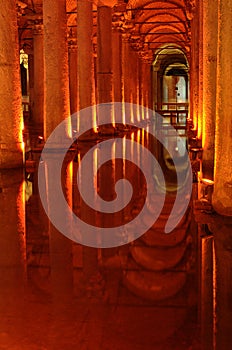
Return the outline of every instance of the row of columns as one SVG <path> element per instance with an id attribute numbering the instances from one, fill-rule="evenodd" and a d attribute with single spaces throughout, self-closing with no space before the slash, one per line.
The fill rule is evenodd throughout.
<path id="1" fill-rule="evenodd" d="M 44 133 L 45 140 L 60 122 L 77 111 L 97 103 L 105 103 L 114 101 L 140 103 L 151 108 L 151 97 L 149 93 L 151 85 L 150 62 L 145 63 L 125 40 L 125 35 L 116 30 L 112 30 L 112 8 L 114 1 L 99 2 L 97 14 L 97 59 L 94 65 L 93 44 L 93 2 L 83 0 L 77 1 L 77 15 L 78 19 L 77 34 L 77 50 L 75 38 L 71 38 L 68 51 L 67 34 L 67 18 L 65 0 L 61 1 L 54 6 L 49 1 L 45 0 L 43 4 L 43 25 L 41 17 L 36 19 L 33 26 L 33 46 L 34 54 L 29 54 L 30 98 L 34 126 L 39 134 Z M 17 19 L 15 0 L 7 0 L 2 11 L 2 29 L 0 34 L 2 45 L 1 65 L 0 72 L 2 84 L 2 96 L 0 106 L 1 115 L 4 116 L 4 122 L 0 126 L 2 130 L 0 138 L 1 167 L 14 167 L 23 164 L 23 144 L 22 140 L 23 120 L 22 116 L 19 65 L 19 53 Z M 71 137 L 70 126 L 67 122 L 67 137 Z M 15 44 L 13 48 L 9 47 L 10 43 L 9 36 Z M 106 132 L 112 133 L 114 129 L 110 128 Z M 131 68 L 131 58 L 134 62 Z M 125 82 L 130 79 L 129 85 Z M 94 91 L 97 85 L 97 93 Z M 122 48 L 128 46 L 127 50 Z M 97 122 L 93 120 L 92 125 Z M 141 86 L 144 92 L 141 93 Z M 3 61 L 7 61 L 7 66 Z M 89 117 L 94 119 L 94 115 Z"/>
<path id="2" fill-rule="evenodd" d="M 232 178 L 231 174 L 232 162 L 230 151 L 232 144 L 232 137 L 231 132 L 232 128 L 231 119 L 232 108 L 230 96 L 230 81 L 228 77 L 231 70 L 232 42 L 230 38 L 232 33 L 229 14 L 231 10 L 232 2 L 224 0 L 202 1 L 197 1 L 196 13 L 192 21 L 192 49 L 191 72 L 191 113 L 195 126 L 198 130 L 198 136 L 202 141 L 203 152 L 202 173 L 202 177 L 214 180 L 214 184 L 213 205 L 218 214 L 232 216 Z"/>
<path id="3" fill-rule="evenodd" d="M 232 111 L 230 79 L 232 56 L 232 31 L 231 22 L 232 0 L 196 0 L 196 12 L 192 22 L 192 50 L 191 73 L 191 93 L 192 103 L 191 114 L 198 137 L 202 140 L 203 153 L 202 166 L 202 177 L 215 181 L 212 201 L 213 207 L 221 216 L 214 216 L 208 226 L 212 236 L 201 237 L 202 247 L 201 252 L 202 260 L 201 311 L 202 345 L 205 349 L 229 349 L 231 342 L 232 326 L 230 321 L 232 316 L 231 299 L 232 283 L 231 285 L 232 265 L 231 243 L 232 245 L 231 230 L 232 202 L 232 160 L 231 156 L 232 138 L 232 121 L 231 117 Z"/>

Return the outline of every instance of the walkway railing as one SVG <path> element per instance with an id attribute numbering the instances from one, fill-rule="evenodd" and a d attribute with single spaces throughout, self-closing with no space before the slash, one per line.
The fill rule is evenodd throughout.
<path id="1" fill-rule="evenodd" d="M 161 107 L 160 109 L 156 108 L 156 112 L 161 115 L 163 116 L 163 125 L 167 124 L 168 125 L 172 124 L 171 125 L 178 129 L 186 130 L 187 129 L 188 109 L 189 104 L 187 103 L 178 103 L 173 102 L 169 103 L 162 103 Z"/>

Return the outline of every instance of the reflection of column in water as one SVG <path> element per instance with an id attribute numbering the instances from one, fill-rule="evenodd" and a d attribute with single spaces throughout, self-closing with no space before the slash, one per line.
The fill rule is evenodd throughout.
<path id="1" fill-rule="evenodd" d="M 65 307 L 69 303 L 72 293 L 72 281 L 73 277 L 72 260 L 72 241 L 61 234 L 50 222 L 49 229 L 50 253 L 51 275 L 51 281 L 54 304 L 58 311 Z M 54 154 L 51 159 L 46 165 L 46 183 L 47 187 L 48 209 L 51 214 L 55 210 L 57 216 L 66 218 L 64 224 L 67 228 L 67 232 L 70 232 L 71 219 L 68 211 L 64 213 L 62 208 L 59 205 L 59 198 L 55 203 L 51 202 L 51 194 L 54 202 L 57 189 L 56 181 L 54 181 L 54 171 L 57 167 L 57 163 Z M 64 195 L 69 205 L 71 204 L 72 173 L 72 166 L 66 161 L 61 173 L 61 178 L 57 179 L 57 181 L 62 181 Z M 59 174 L 59 170 L 55 173 Z"/>
<path id="2" fill-rule="evenodd" d="M 36 206 L 36 222 L 38 222 L 39 223 L 40 231 L 41 234 L 47 234 L 48 231 L 49 221 L 48 217 L 45 212 L 39 195 L 38 180 L 38 169 L 40 160 L 39 157 L 36 156 L 36 166 L 35 170 L 33 174 L 32 193 L 33 203 L 35 200 Z"/>
<path id="3" fill-rule="evenodd" d="M 98 182 L 99 184 L 99 196 L 105 201 L 112 202 L 115 198 L 115 149 L 116 145 L 114 140 L 111 147 L 107 147 L 104 152 L 104 156 L 111 160 L 108 161 L 100 167 Z M 99 207 L 100 215 L 100 226 L 105 228 L 110 227 L 115 227 L 116 214 L 114 214 L 114 210 L 112 210 L 112 214 L 104 213 Z M 103 258 L 111 256 L 114 249 L 109 248 L 103 250 L 102 253 Z M 101 157 L 103 157 L 101 154 L 101 145 L 99 145 L 99 161 L 101 164 Z"/>
<path id="4" fill-rule="evenodd" d="M 73 180 L 72 201 L 72 207 L 74 214 L 78 217 L 79 217 L 80 207 L 80 196 L 78 191 L 77 180 L 79 181 L 80 174 L 78 172 L 78 166 L 80 163 L 80 154 L 78 151 L 76 161 L 73 162 Z M 83 267 L 83 247 L 81 244 L 75 243 L 73 245 L 73 266 L 76 267 Z M 75 273 L 74 275 L 74 280 L 75 278 Z"/>
<path id="5" fill-rule="evenodd" d="M 98 253 L 96 248 L 84 246 L 83 249 L 83 269 L 84 279 L 87 284 L 90 279 L 98 271 L 97 265 L 97 259 L 98 261 L 97 255 Z M 82 167 L 81 164 L 82 159 L 86 151 L 88 152 L 88 149 L 85 148 L 85 144 L 80 151 L 80 157 L 79 161 L 80 171 L 80 175 L 79 182 L 81 187 L 85 178 L 86 187 L 88 183 L 88 188 L 89 194 L 91 191 L 91 198 L 95 198 L 96 194 L 94 191 L 94 179 L 93 175 L 94 167 L 94 158 L 89 162 L 87 162 L 87 168 Z M 80 219 L 88 223 L 91 222 L 92 225 L 95 225 L 96 219 L 96 212 L 91 210 L 87 205 L 83 205 L 85 200 L 80 195 Z M 81 233 L 84 234 L 84 232 Z"/>
<path id="6" fill-rule="evenodd" d="M 9 327 L 16 327 L 16 323 L 22 323 L 22 315 L 24 315 L 22 302 L 24 293 L 25 271 L 26 262 L 25 255 L 25 196 L 23 182 L 23 175 L 21 170 L 9 171 L 0 173 L 0 245 L 1 249 L 0 260 L 0 314 L 6 318 L 8 324 L 1 323 L 1 332 L 12 332 L 13 328 L 9 331 Z M 10 326 L 9 322 L 9 319 L 13 320 Z"/>
<path id="7" fill-rule="evenodd" d="M 209 350 L 213 348 L 213 235 L 205 237 L 202 237 L 201 242 L 201 336 L 202 334 L 201 340 L 205 350 L 209 349 Z M 203 233 L 201 228 L 201 234 Z"/>

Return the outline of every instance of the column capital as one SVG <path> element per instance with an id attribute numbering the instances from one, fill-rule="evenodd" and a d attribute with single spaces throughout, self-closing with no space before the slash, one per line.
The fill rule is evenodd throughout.
<path id="1" fill-rule="evenodd" d="M 196 6 L 196 0 L 187 0 L 186 7 L 186 13 L 188 20 L 192 20 L 195 14 Z"/>
<path id="2" fill-rule="evenodd" d="M 112 16 L 112 28 L 115 30 L 121 31 L 125 30 L 123 28 L 125 20 L 125 17 L 123 12 L 114 12 Z"/>
<path id="3" fill-rule="evenodd" d="M 32 27 L 32 31 L 33 35 L 42 35 L 43 33 L 43 19 L 41 14 L 37 14 L 32 16 L 27 16 L 27 24 Z"/>
<path id="4" fill-rule="evenodd" d="M 148 64 L 152 64 L 153 60 L 153 54 L 152 50 L 141 50 L 143 51 L 139 51 L 138 54 L 140 58 L 144 63 Z"/>
<path id="5" fill-rule="evenodd" d="M 141 51 L 143 49 L 144 45 L 144 38 L 141 34 L 137 34 L 135 33 L 130 36 L 130 44 L 132 48 L 136 51 Z"/>
<path id="6" fill-rule="evenodd" d="M 72 40 L 68 40 L 68 49 L 69 53 L 72 53 L 77 52 L 77 41 Z"/>
<path id="7" fill-rule="evenodd" d="M 122 35 L 122 41 L 124 42 L 128 42 L 129 43 L 130 42 L 131 34 L 132 33 L 127 32 L 123 32 Z"/>
<path id="8" fill-rule="evenodd" d="M 71 27 L 68 32 L 68 46 L 69 52 L 76 52 L 77 48 L 77 36 L 75 32 L 74 32 L 72 27 Z"/>
<path id="9" fill-rule="evenodd" d="M 33 26 L 33 35 L 43 35 L 43 24 L 42 20 L 35 20 Z"/>
<path id="10" fill-rule="evenodd" d="M 16 3 L 17 9 L 17 13 L 18 17 L 20 17 L 24 14 L 26 7 L 27 9 L 27 4 L 24 3 L 24 2 L 17 0 Z"/>

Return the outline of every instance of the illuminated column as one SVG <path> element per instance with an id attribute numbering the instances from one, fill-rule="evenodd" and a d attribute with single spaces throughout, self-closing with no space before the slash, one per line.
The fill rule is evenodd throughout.
<path id="1" fill-rule="evenodd" d="M 89 107 L 94 105 L 95 101 L 94 91 L 94 71 L 93 48 L 93 42 L 92 38 L 93 34 L 93 6 L 92 1 L 78 0 L 77 3 L 77 41 L 78 51 L 77 58 L 78 66 L 77 68 L 78 72 L 78 76 L 79 110 Z M 80 121 L 80 130 L 87 129 L 94 127 L 94 116 L 89 110 L 89 115 L 85 114 L 85 119 L 82 118 Z M 87 139 L 84 136 L 79 139 Z M 88 137 L 91 135 L 89 133 Z"/>
<path id="2" fill-rule="evenodd" d="M 162 89 L 163 83 L 162 84 L 163 80 L 163 79 L 162 75 L 160 71 L 158 71 L 157 74 L 157 109 L 160 110 L 162 109 L 163 95 Z"/>
<path id="3" fill-rule="evenodd" d="M 33 78 L 34 76 L 34 88 L 33 93 L 34 91 L 33 102 L 34 102 L 33 109 L 33 123 L 36 128 L 40 134 L 43 133 L 44 113 L 44 54 L 43 31 L 43 26 L 41 21 L 37 21 L 34 25 L 33 32 L 33 37 L 34 59 L 34 63 L 33 67 L 34 71 Z"/>
<path id="4" fill-rule="evenodd" d="M 146 76 L 145 67 L 145 63 L 143 55 L 141 57 L 140 77 L 141 80 L 140 85 L 140 93 L 141 115 L 141 120 L 144 120 L 145 118 L 145 114 L 144 110 L 146 106 Z"/>
<path id="5" fill-rule="evenodd" d="M 98 103 L 108 103 L 112 101 L 112 28 L 112 11 L 111 7 L 103 6 L 98 6 L 98 21 L 97 26 L 98 30 L 97 35 L 97 71 L 98 93 Z"/>
<path id="6" fill-rule="evenodd" d="M 14 0 L 6 0 L 1 5 L 0 30 L 0 40 L 1 44 L 0 53 L 0 116 L 1 120 L 0 125 L 0 168 L 6 168 L 22 166 L 23 162 L 22 124 L 22 104 L 20 77 L 19 62 L 18 32 L 16 10 L 16 5 Z"/>
<path id="7" fill-rule="evenodd" d="M 44 22 L 44 40 L 45 74 L 45 84 L 46 88 L 45 93 L 45 140 L 47 138 L 59 123 L 68 118 L 70 113 L 69 102 L 69 82 L 68 53 L 67 38 L 66 1 L 64 0 L 55 1 L 49 0 L 44 0 L 43 4 Z M 67 124 L 67 136 L 70 131 Z M 61 142 L 61 140 L 57 140 L 57 142 Z"/>
<path id="8" fill-rule="evenodd" d="M 123 102 L 130 102 L 130 89 L 129 74 L 130 76 L 129 69 L 130 67 L 128 63 L 129 59 L 130 46 L 129 45 L 129 38 L 128 34 L 123 34 L 122 37 L 123 41 L 122 42 L 122 63 L 123 89 Z"/>
<path id="9" fill-rule="evenodd" d="M 112 8 L 106 3 L 99 1 L 97 9 L 97 85 L 98 103 L 111 103 L 113 100 L 113 80 L 112 78 L 113 74 L 112 57 Z M 102 122 L 110 124 L 106 126 L 101 126 L 100 132 L 104 134 L 110 134 L 114 133 L 114 129 L 112 125 L 112 115 L 107 118 L 102 119 Z"/>
<path id="10" fill-rule="evenodd" d="M 80 110 L 93 105 L 94 98 L 93 95 L 93 79 L 94 75 L 93 66 L 93 46 L 92 42 L 93 18 L 92 9 L 93 11 L 93 6 L 91 1 L 82 0 L 78 0 L 77 3 L 77 23 L 78 21 L 77 30 L 78 58 L 77 57 L 78 65 L 78 76 L 79 74 L 78 82 L 79 100 Z"/>
<path id="11" fill-rule="evenodd" d="M 78 108 L 78 93 L 77 86 L 78 82 L 77 69 L 77 46 L 75 40 L 72 38 L 69 42 L 68 50 L 69 52 L 69 78 L 70 98 L 70 111 L 71 115 L 77 112 Z"/>
<path id="12" fill-rule="evenodd" d="M 202 169 L 204 178 L 208 178 L 213 180 L 214 163 L 215 131 L 216 105 L 215 103 L 216 99 L 216 81 L 217 59 L 217 12 L 218 0 L 204 0 L 203 3 L 203 75 L 203 114 L 202 136 L 203 158 Z"/>
<path id="13" fill-rule="evenodd" d="M 198 122 L 198 114 L 199 92 L 199 7 L 197 4 L 196 9 L 194 15 L 191 20 L 191 32 L 192 36 L 191 45 L 191 51 L 190 74 L 190 116 L 193 122 L 194 128 L 196 130 L 197 130 Z"/>
<path id="14" fill-rule="evenodd" d="M 152 58 L 150 55 L 146 58 L 145 63 L 145 90 L 146 88 L 145 96 L 146 104 L 144 105 L 148 108 L 152 108 L 152 89 L 151 72 Z"/>
<path id="15" fill-rule="evenodd" d="M 113 38 L 113 47 L 112 45 L 113 53 L 113 82 L 114 102 L 122 102 L 122 54 L 121 56 L 122 50 L 122 35 L 118 30 L 114 29 L 112 34 Z"/>
<path id="16" fill-rule="evenodd" d="M 231 19 L 228 14 L 232 12 L 232 0 L 219 0 L 219 28 L 218 38 L 217 77 L 217 94 L 216 117 L 215 150 L 214 192 L 213 197 L 213 204 L 214 208 L 219 214 L 224 215 L 232 216 L 232 159 L 231 155 L 232 143 L 232 121 L 231 117 L 232 113 L 231 94 L 231 82 L 228 75 L 231 71 L 232 53 L 232 34 Z"/>
<path id="17" fill-rule="evenodd" d="M 69 100 L 69 78 L 67 34 L 66 13 L 66 0 L 53 1 L 51 0 L 44 0 L 43 4 L 44 22 L 44 46 L 45 68 L 45 139 L 47 139 L 54 129 L 63 121 L 68 118 L 70 113 Z M 49 233 L 50 243 L 51 279 L 54 305 L 56 306 L 55 312 L 62 312 L 66 304 L 70 300 L 69 296 L 72 291 L 72 261 L 71 257 L 72 247 L 72 242 L 63 235 L 50 223 Z M 65 140 L 68 136 L 70 131 L 70 126 L 67 119 L 66 130 L 66 134 L 63 140 L 59 135 L 53 144 L 50 143 L 50 147 L 55 149 L 51 155 L 52 159 L 47 166 L 46 172 L 47 180 L 48 207 L 50 212 L 55 211 L 59 216 L 59 210 L 61 211 L 60 215 L 63 215 L 59 200 L 58 199 L 56 207 L 53 200 L 52 205 L 50 205 L 51 198 L 55 197 L 57 185 L 63 180 L 66 187 L 66 178 L 61 176 L 59 166 L 59 160 L 60 156 L 58 151 L 60 147 L 65 147 Z M 68 217 L 64 224 L 70 225 L 70 221 Z M 54 173 L 58 175 L 54 179 Z M 56 147 L 58 149 L 56 154 Z M 57 173 L 55 170 L 57 166 Z"/>
<path id="18" fill-rule="evenodd" d="M 141 97 L 141 103 L 144 107 L 149 108 L 153 108 L 152 103 L 152 82 L 151 78 L 152 78 L 151 72 L 152 56 L 148 53 L 150 52 L 141 52 L 140 57 L 141 55 L 141 69 L 140 67 L 141 73 L 140 71 L 141 79 L 141 84 L 140 88 L 142 96 Z M 142 117 L 146 120 L 146 115 L 144 114 L 145 112 L 143 111 L 144 116 Z M 156 79 L 157 75 L 155 71 Z M 157 79 L 156 81 L 157 84 Z M 157 88 L 158 90 L 158 85 Z"/>
<path id="19" fill-rule="evenodd" d="M 198 108 L 198 121 L 197 134 L 198 138 L 202 139 L 202 132 L 203 104 L 203 6 L 202 1 L 198 1 L 199 11 L 199 32 L 198 36 L 199 46 L 199 64 L 198 68 L 199 74 L 199 79 L 198 83 L 199 83 L 198 89 L 199 93 Z"/>
<path id="20" fill-rule="evenodd" d="M 33 121 L 34 109 L 34 57 L 33 53 L 29 53 L 28 56 L 28 61 L 29 79 L 29 94 L 30 112 L 30 117 Z"/>
<path id="21" fill-rule="evenodd" d="M 133 101 L 131 101 L 135 104 L 139 104 L 139 66 L 138 55 L 136 51 L 132 50 L 133 54 L 133 66 L 131 67 L 132 71 L 134 68 L 134 74 L 132 75 L 133 81 L 133 92 L 132 90 L 133 97 Z"/>

